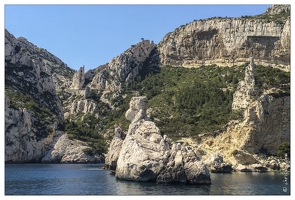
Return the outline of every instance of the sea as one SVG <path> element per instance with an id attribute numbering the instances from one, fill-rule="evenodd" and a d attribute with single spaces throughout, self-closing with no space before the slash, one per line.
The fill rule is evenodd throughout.
<path id="1" fill-rule="evenodd" d="M 162 184 L 147 182 L 136 182 L 119 180 L 107 170 L 102 170 L 103 164 L 5 164 L 5 195 L 119 195 L 123 196 L 136 195 L 192 195 L 290 195 L 290 173 L 282 171 L 258 173 L 260 172 L 234 172 L 230 174 L 211 173 L 211 185 Z"/>

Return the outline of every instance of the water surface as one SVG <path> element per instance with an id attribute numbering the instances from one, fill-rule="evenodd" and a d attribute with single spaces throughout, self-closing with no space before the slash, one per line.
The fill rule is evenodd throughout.
<path id="1" fill-rule="evenodd" d="M 290 175 L 286 176 L 284 172 L 274 172 L 260 173 L 256 172 L 248 173 L 237 172 L 230 174 L 211 174 L 212 184 L 202 186 L 178 184 L 174 185 L 163 185 L 154 183 L 140 182 L 135 182 L 118 180 L 107 171 L 100 169 L 104 164 L 5 164 L 5 195 L 290 195 Z M 287 179 L 288 185 L 285 185 Z"/>

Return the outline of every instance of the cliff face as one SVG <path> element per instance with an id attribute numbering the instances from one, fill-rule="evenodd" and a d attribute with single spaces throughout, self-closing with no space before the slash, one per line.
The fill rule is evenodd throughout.
<path id="1" fill-rule="evenodd" d="M 215 137 L 203 135 L 201 143 L 199 143 L 197 149 L 206 152 L 204 158 L 208 159 L 213 152 L 221 152 L 226 162 L 230 162 L 234 165 L 239 164 L 250 164 L 259 163 L 262 161 L 252 156 L 255 154 L 261 154 L 265 155 L 266 153 L 273 154 L 277 154 L 279 145 L 290 141 L 290 97 L 274 98 L 272 95 L 266 94 L 261 96 L 258 100 L 252 102 L 247 108 L 244 113 L 243 120 L 241 121 L 234 121 L 230 122 L 223 133 Z"/>
<path id="2" fill-rule="evenodd" d="M 254 76 L 256 65 L 255 67 L 254 61 L 252 56 L 250 59 L 250 63 L 247 67 L 245 71 L 245 75 L 244 80 L 240 81 L 238 87 L 233 96 L 233 100 L 232 107 L 233 110 L 238 110 L 243 108 L 247 108 L 248 106 L 251 102 L 255 95 L 255 76 Z"/>
<path id="3" fill-rule="evenodd" d="M 131 83 L 139 75 L 141 71 L 152 71 L 153 67 L 157 67 L 157 53 L 155 48 L 155 44 L 151 41 L 142 39 L 142 41 L 135 45 L 132 45 L 132 47 L 113 59 L 107 64 L 104 66 L 102 70 L 98 71 L 94 76 L 88 86 L 92 89 L 104 90 L 109 91 L 120 91 L 124 87 Z"/>
<path id="4" fill-rule="evenodd" d="M 245 71 L 245 78 L 239 82 L 239 86 L 233 96 L 232 110 L 243 112 L 243 119 L 229 122 L 222 133 L 215 137 L 208 135 L 203 135 L 202 140 L 197 148 L 202 151 L 206 152 L 204 158 L 208 159 L 213 152 L 220 152 L 225 156 L 225 161 L 234 164 L 241 164 L 245 165 L 259 163 L 263 162 L 258 158 L 252 156 L 261 154 L 262 155 L 271 154 L 276 155 L 279 149 L 279 146 L 290 141 L 290 94 L 276 88 L 272 88 L 269 90 L 265 90 L 261 96 L 257 96 L 255 85 L 255 65 L 252 57 L 250 62 Z"/>
<path id="5" fill-rule="evenodd" d="M 275 6 L 260 17 L 238 18 L 216 18 L 205 20 L 198 20 L 178 28 L 173 32 L 167 34 L 158 45 L 162 65 L 166 65 L 190 67 L 197 67 L 202 65 L 215 64 L 222 66 L 240 65 L 248 61 L 249 55 L 253 55 L 256 59 L 256 64 L 271 65 L 286 70 L 290 70 L 290 17 L 285 18 L 283 21 L 275 21 L 271 16 L 275 16 L 283 9 L 279 9 Z M 287 6 L 284 12 L 291 8 Z M 268 20 L 263 16 L 270 16 Z"/>
<path id="6" fill-rule="evenodd" d="M 63 119 L 63 105 L 57 93 L 63 91 L 71 83 L 70 79 L 74 71 L 69 68 L 59 59 L 45 50 L 36 46 L 29 42 L 24 38 L 16 38 L 5 29 L 5 162 L 41 162 L 42 160 L 48 162 L 76 162 L 93 161 L 93 157 L 89 158 L 83 151 L 88 145 L 75 142 L 75 159 L 67 154 L 74 154 L 70 150 L 58 157 L 49 155 L 59 138 L 65 134 L 59 124 Z M 68 142 L 68 147 L 71 147 L 70 142 Z M 46 159 L 42 159 L 46 155 Z"/>
<path id="7" fill-rule="evenodd" d="M 68 70 L 65 65 L 57 58 L 45 50 L 39 48 L 30 43 L 24 38 L 17 39 L 7 31 L 5 31 L 5 98 L 6 102 L 5 107 L 5 161 L 12 161 L 20 162 L 29 161 L 38 161 L 46 153 L 49 144 L 54 136 L 59 135 L 56 131 L 58 122 L 63 119 L 63 112 L 61 103 L 56 93 L 54 81 L 51 74 L 56 73 L 50 66 L 59 66 L 64 67 L 64 70 Z M 58 79 L 55 84 L 58 84 Z"/>

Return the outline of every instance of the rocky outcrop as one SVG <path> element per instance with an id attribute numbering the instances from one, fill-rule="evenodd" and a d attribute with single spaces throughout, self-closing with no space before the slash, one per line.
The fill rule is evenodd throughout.
<path id="1" fill-rule="evenodd" d="M 45 152 L 44 147 L 45 146 L 43 140 L 40 141 L 40 138 L 38 138 L 36 129 L 33 125 L 37 120 L 35 114 L 29 111 L 25 108 L 20 108 L 16 109 L 14 108 L 10 108 L 10 101 L 6 95 L 5 100 L 5 160 L 7 162 L 19 162 L 38 161 L 43 157 Z"/>
<path id="2" fill-rule="evenodd" d="M 255 95 L 255 77 L 254 75 L 256 66 L 255 66 L 253 57 L 251 57 L 250 60 L 250 64 L 246 67 L 244 81 L 240 81 L 236 91 L 235 92 L 233 96 L 233 98 L 232 109 L 235 110 L 244 109 L 248 107 L 252 100 L 252 99 Z"/>
<path id="3" fill-rule="evenodd" d="M 89 150 L 89 146 L 84 142 L 77 140 L 73 140 L 69 139 L 67 134 L 63 134 L 58 140 L 55 144 L 53 148 L 42 158 L 42 162 L 45 163 L 99 163 L 104 162 L 104 158 L 102 156 L 98 155 L 93 155 L 92 153 L 88 154 L 86 150 Z"/>
<path id="4" fill-rule="evenodd" d="M 117 127 L 115 130 L 115 134 L 112 140 L 108 149 L 108 151 L 107 155 L 105 159 L 105 168 L 111 170 L 116 170 L 117 162 L 124 138 L 124 134 L 121 128 Z"/>
<path id="5" fill-rule="evenodd" d="M 223 133 L 215 137 L 209 136 L 204 136 L 202 141 L 198 148 L 210 154 L 213 149 L 220 151 L 223 155 L 226 162 L 230 162 L 234 165 L 239 164 L 247 165 L 251 164 L 260 163 L 259 159 L 255 158 L 253 154 L 276 154 L 280 145 L 289 141 L 290 139 L 290 96 L 282 96 L 271 93 L 265 93 L 257 99 L 250 102 L 248 107 L 245 109 L 242 121 L 233 121 L 229 122 Z"/>
<path id="6" fill-rule="evenodd" d="M 84 66 L 82 67 L 74 73 L 71 86 L 69 87 L 72 89 L 82 89 L 82 85 L 83 86 L 85 81 L 84 70 Z"/>
<path id="7" fill-rule="evenodd" d="M 284 5 L 273 5 L 266 10 L 265 14 L 274 15 L 276 15 L 283 12 L 285 13 L 290 12 L 291 8 L 291 5 L 286 4 Z"/>
<path id="8" fill-rule="evenodd" d="M 76 115 L 81 113 L 88 114 L 86 113 L 93 114 L 96 112 L 97 112 L 98 108 L 96 103 L 90 100 L 85 99 L 81 99 L 81 100 L 74 101 L 71 106 L 70 110 L 70 114 L 73 115 L 73 114 Z"/>
<path id="9" fill-rule="evenodd" d="M 290 10 L 290 6 L 278 6 L 276 5 L 271 8 L 263 15 L 253 17 L 233 18 L 213 18 L 205 20 L 196 20 L 178 28 L 164 37 L 158 45 L 159 54 L 162 65 L 166 65 L 190 67 L 197 67 L 203 65 L 216 64 L 220 66 L 228 66 L 244 64 L 248 59 L 249 55 L 252 55 L 257 59 L 256 64 L 269 65 L 289 71 L 290 67 L 290 17 L 288 17 L 278 19 L 278 15 L 282 10 L 286 15 Z M 271 16 L 276 15 L 275 17 Z"/>
<path id="10" fill-rule="evenodd" d="M 211 183 L 209 171 L 206 166 L 196 155 L 193 151 L 186 148 L 179 144 L 174 144 L 170 149 L 170 139 L 166 136 L 162 137 L 158 128 L 155 124 L 146 117 L 146 109 L 147 101 L 146 97 L 132 97 L 129 110 L 126 113 L 126 118 L 131 121 L 126 137 L 123 142 L 121 150 L 117 161 L 116 172 L 115 176 L 119 179 L 138 181 L 155 181 L 159 183 L 169 183 L 180 182 L 194 184 L 209 184 Z"/>
<path id="11" fill-rule="evenodd" d="M 100 70 L 98 70 L 94 76 L 90 73 L 87 74 L 87 78 L 88 76 L 91 81 L 88 86 L 93 89 L 112 91 L 120 91 L 122 87 L 124 87 L 131 83 L 139 75 L 141 71 L 152 71 L 153 67 L 157 67 L 157 52 L 155 48 L 155 44 L 151 41 L 142 39 L 142 41 L 135 45 L 133 45 L 127 50 L 123 53 L 113 59 Z"/>
<path id="12" fill-rule="evenodd" d="M 210 167 L 210 171 L 213 173 L 231 173 L 233 170 L 232 165 L 229 163 L 224 163 L 222 154 L 218 152 L 219 153 L 214 153 L 210 159 L 209 163 L 208 164 Z"/>

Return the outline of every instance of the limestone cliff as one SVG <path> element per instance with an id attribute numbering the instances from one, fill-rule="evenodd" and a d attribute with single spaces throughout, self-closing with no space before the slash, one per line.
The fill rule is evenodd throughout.
<path id="1" fill-rule="evenodd" d="M 124 87 L 131 83 L 140 73 L 140 71 L 147 70 L 145 71 L 153 70 L 153 68 L 157 62 L 157 59 L 152 57 L 156 54 L 155 45 L 152 41 L 142 39 L 142 41 L 135 45 L 133 45 L 127 50 L 118 56 L 113 59 L 94 75 L 89 85 L 90 88 L 94 89 L 112 91 L 120 91 Z"/>
<path id="2" fill-rule="evenodd" d="M 209 158 L 214 152 L 221 152 L 226 162 L 230 162 L 234 165 L 238 164 L 249 165 L 247 164 L 261 163 L 261 160 L 253 155 L 257 155 L 276 154 L 278 150 L 279 145 L 290 141 L 290 97 L 275 98 L 270 94 L 264 94 L 258 99 L 252 102 L 245 111 L 243 119 L 241 122 L 237 121 L 233 121 L 229 123 L 224 132 L 217 136 L 203 135 L 202 140 L 198 145 L 197 149 L 205 152 L 203 159 Z"/>
<path id="3" fill-rule="evenodd" d="M 16 38 L 5 29 L 5 162 L 41 162 L 44 156 L 51 152 L 59 138 L 64 134 L 61 122 L 63 119 L 63 106 L 58 94 L 68 87 L 73 70 L 69 68 L 59 59 L 44 49 L 38 47 L 29 42 L 24 38 Z M 75 158 L 65 156 L 60 158 L 64 162 L 72 162 L 81 160 L 93 160 L 93 155 L 91 159 L 87 157 L 82 159 L 84 153 L 77 153 Z M 79 149 L 89 147 L 85 144 L 77 143 L 76 147 Z M 53 161 L 59 161 L 55 157 Z M 47 155 L 46 163 L 49 160 Z M 70 142 L 68 148 L 70 149 Z"/>
<path id="4" fill-rule="evenodd" d="M 5 97 L 6 101 L 5 108 L 5 161 L 14 162 L 39 161 L 48 149 L 48 145 L 52 142 L 52 138 L 57 134 L 57 125 L 59 121 L 63 119 L 63 112 L 61 103 L 56 93 L 54 81 L 51 74 L 56 72 L 49 66 L 59 66 L 67 71 L 66 65 L 54 56 L 46 51 L 35 46 L 23 38 L 16 38 L 5 29 Z"/>
<path id="5" fill-rule="evenodd" d="M 70 140 L 67 134 L 63 134 L 55 143 L 53 148 L 42 158 L 42 162 L 47 163 L 99 163 L 104 162 L 104 158 L 102 156 L 98 155 L 91 155 L 86 152 L 86 150 L 90 148 L 89 147 L 86 143 L 78 140 Z"/>
<path id="6" fill-rule="evenodd" d="M 290 5 L 283 6 L 275 5 L 268 9 L 268 11 L 262 15 L 252 17 L 234 18 L 213 18 L 205 20 L 197 20 L 180 27 L 165 36 L 158 45 L 161 65 L 166 65 L 190 67 L 197 67 L 202 65 L 215 64 L 222 66 L 240 65 L 248 61 L 249 55 L 253 55 L 256 59 L 257 64 L 269 65 L 280 68 L 284 70 L 290 70 L 290 14 L 288 17 L 288 12 L 290 12 Z"/>
<path id="7" fill-rule="evenodd" d="M 215 152 L 221 152 L 224 156 L 225 160 L 235 165 L 239 164 L 248 165 L 248 164 L 261 163 L 262 161 L 258 158 L 253 157 L 253 155 L 264 155 L 269 154 L 276 155 L 278 151 L 279 146 L 290 141 L 290 94 L 274 88 L 265 91 L 262 95 L 257 98 L 257 94 L 255 94 L 255 79 L 254 81 L 255 66 L 253 58 L 245 71 L 245 79 L 239 82 L 239 86 L 233 96 L 233 100 L 232 109 L 243 111 L 243 119 L 229 122 L 225 128 L 226 130 L 217 136 L 203 135 L 202 140 L 196 149 L 206 152 L 204 158 L 207 158 Z"/>

